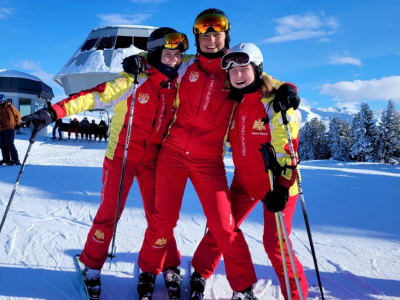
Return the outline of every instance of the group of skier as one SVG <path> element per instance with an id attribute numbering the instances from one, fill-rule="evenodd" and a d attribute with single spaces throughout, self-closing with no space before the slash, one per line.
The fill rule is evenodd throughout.
<path id="1" fill-rule="evenodd" d="M 291 231 L 291 221 L 297 200 L 296 165 L 290 156 L 287 133 L 281 119 L 284 112 L 289 122 L 290 134 L 296 152 L 299 135 L 299 115 L 296 110 L 300 101 L 295 85 L 276 80 L 263 72 L 263 57 L 259 48 L 252 43 L 241 43 L 229 49 L 230 23 L 224 12 L 218 9 L 206 9 L 197 16 L 193 28 L 197 50 L 197 55 L 182 55 L 189 48 L 186 35 L 167 26 L 152 31 L 147 43 L 147 55 L 136 55 L 126 58 L 123 63 L 124 72 L 117 78 L 71 96 L 51 106 L 24 117 L 24 121 L 31 120 L 38 130 L 59 119 L 86 110 L 107 106 L 114 106 L 114 115 L 103 167 L 101 202 L 79 259 L 85 266 L 83 274 L 91 299 L 100 299 L 100 276 L 114 232 L 115 220 L 120 219 L 134 176 L 138 182 L 148 225 L 137 261 L 141 270 L 137 287 L 139 299 L 152 299 L 156 276 L 162 271 L 170 299 L 181 299 L 180 288 L 182 280 L 179 268 L 181 258 L 173 232 L 178 220 L 187 178 L 191 180 L 203 208 L 208 229 L 193 256 L 192 265 L 194 269 L 190 279 L 190 299 L 203 299 L 206 280 L 213 274 L 223 254 L 227 278 L 233 291 L 232 299 L 256 299 L 252 287 L 257 280 L 249 249 L 239 226 L 259 201 L 264 201 L 264 247 L 280 281 L 285 300 L 290 296 L 286 288 L 279 242 L 274 213 L 282 210 L 287 232 Z M 294 271 L 287 265 L 291 299 L 306 299 L 308 287 L 301 263 L 294 257 L 301 292 L 296 288 Z M 223 160 L 224 146 L 228 138 L 231 145 L 235 171 L 232 185 L 228 187 Z M 269 177 L 265 167 L 265 155 L 259 150 L 267 144 L 275 172 Z M 289 249 L 285 248 L 286 261 L 289 261 Z"/>

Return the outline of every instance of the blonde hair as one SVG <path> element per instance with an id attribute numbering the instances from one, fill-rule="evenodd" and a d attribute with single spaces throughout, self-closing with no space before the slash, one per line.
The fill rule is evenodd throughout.
<path id="1" fill-rule="evenodd" d="M 263 97 L 265 98 L 269 98 L 272 94 L 276 92 L 277 88 L 278 88 L 272 78 L 272 77 L 264 73 L 263 72 L 261 79 L 262 84 L 261 85 L 261 92 Z"/>

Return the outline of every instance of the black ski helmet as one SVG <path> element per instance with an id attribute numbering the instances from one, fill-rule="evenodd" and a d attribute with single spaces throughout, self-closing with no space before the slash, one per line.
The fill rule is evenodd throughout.
<path id="1" fill-rule="evenodd" d="M 179 33 L 179 32 L 172 28 L 168 27 L 160 27 L 152 32 L 149 37 L 147 42 L 148 60 L 149 63 L 155 66 L 160 62 L 162 50 L 164 49 L 164 45 L 162 45 L 152 46 L 152 42 L 157 41 L 155 40 L 161 39 L 166 35 L 170 33 Z M 182 44 L 178 48 L 182 53 L 186 50 Z"/>
<path id="2" fill-rule="evenodd" d="M 228 28 L 225 32 L 226 36 L 225 43 L 225 47 L 223 48 L 229 49 L 230 36 L 229 33 L 231 26 L 231 25 L 227 16 L 222 10 L 215 8 L 209 8 L 199 13 L 196 18 L 194 23 L 196 23 L 199 18 L 207 14 L 218 14 L 224 16 L 228 21 Z M 193 25 L 193 32 L 195 35 L 195 39 L 197 51 L 200 52 L 199 41 L 199 35 L 195 30 L 194 26 Z M 211 32 L 215 30 L 211 27 L 208 28 L 207 32 Z"/>
<path id="3" fill-rule="evenodd" d="M 172 28 L 168 27 L 160 27 L 152 32 L 149 37 L 147 43 L 147 49 L 148 53 L 147 62 L 155 67 L 164 74 L 168 76 L 175 76 L 177 71 L 178 67 L 172 68 L 161 63 L 161 58 L 162 52 L 165 47 L 163 44 L 157 44 L 157 42 L 155 47 L 153 42 L 163 38 L 168 34 L 173 33 L 181 33 L 176 30 Z M 182 54 L 186 49 L 182 42 L 176 49 L 180 50 Z"/>

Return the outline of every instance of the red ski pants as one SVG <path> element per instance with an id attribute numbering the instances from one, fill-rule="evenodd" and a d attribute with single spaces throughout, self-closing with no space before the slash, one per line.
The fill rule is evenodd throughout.
<path id="1" fill-rule="evenodd" d="M 265 250 L 271 262 L 280 281 L 282 292 L 285 298 L 288 299 L 287 295 L 282 262 L 279 241 L 274 213 L 267 211 L 264 206 L 264 229 L 263 242 Z M 194 269 L 208 279 L 215 271 L 222 256 L 222 252 L 220 251 L 212 232 L 209 230 L 203 238 L 195 252 L 192 262 Z M 247 195 L 241 194 L 237 194 L 231 191 L 232 214 L 238 227 L 241 224 L 260 200 L 251 200 Z M 290 236 L 292 218 L 296 205 L 297 199 L 297 195 L 290 197 L 285 208 L 282 212 L 287 232 Z M 296 285 L 292 268 L 290 264 L 290 260 L 285 243 L 285 254 L 288 267 L 289 278 L 292 294 L 292 300 L 300 299 Z M 307 298 L 308 286 L 302 265 L 293 252 L 296 267 L 299 277 L 302 291 L 305 299 Z"/>
<path id="2" fill-rule="evenodd" d="M 106 157 L 103 164 L 103 174 L 102 181 L 103 185 L 101 193 L 101 203 L 87 237 L 85 246 L 80 258 L 85 265 L 95 269 L 101 269 L 107 257 L 109 246 L 113 233 L 116 208 L 119 190 L 122 165 L 122 159 L 116 159 L 111 160 Z M 136 176 L 140 190 L 147 222 L 149 222 L 150 217 L 155 208 L 155 181 L 156 161 L 134 163 L 127 161 L 125 169 L 122 193 L 120 202 L 119 219 L 124 208 L 127 197 L 135 176 Z M 163 267 L 165 268 L 180 265 L 180 260 L 181 256 L 177 248 L 175 239 L 171 238 L 167 246 L 167 255 Z"/>
<path id="3" fill-rule="evenodd" d="M 156 210 L 151 217 L 139 255 L 139 266 L 143 272 L 151 272 L 156 275 L 161 271 L 164 259 L 167 252 L 166 243 L 174 238 L 173 230 L 177 223 L 187 180 L 189 177 L 200 200 L 210 230 L 216 238 L 217 244 L 224 256 L 227 278 L 233 290 L 238 291 L 244 290 L 256 282 L 255 270 L 251 260 L 250 253 L 242 232 L 236 229 L 232 218 L 230 201 L 227 196 L 228 188 L 224 166 L 222 158 L 210 159 L 197 159 L 168 148 L 162 148 L 157 165 Z"/>

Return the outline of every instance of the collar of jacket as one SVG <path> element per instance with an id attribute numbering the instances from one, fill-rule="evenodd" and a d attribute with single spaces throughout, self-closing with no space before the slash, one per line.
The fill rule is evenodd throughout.
<path id="1" fill-rule="evenodd" d="M 250 104 L 256 103 L 260 101 L 261 101 L 262 97 L 260 88 L 258 88 L 258 89 L 252 92 L 244 94 L 243 96 L 242 103 L 245 101 L 246 103 L 252 105 Z"/>
<path id="2" fill-rule="evenodd" d="M 164 74 L 154 67 L 153 66 L 149 66 L 151 67 L 145 71 L 149 75 L 148 80 L 150 80 L 154 86 L 159 87 L 161 87 L 171 80 L 170 79 L 170 78 Z"/>
<path id="3" fill-rule="evenodd" d="M 211 59 L 206 57 L 201 54 L 198 54 L 198 60 L 200 68 L 206 72 L 207 73 L 216 75 L 218 77 L 225 79 L 226 77 L 226 72 L 221 67 L 221 63 L 222 57 L 215 58 Z"/>

